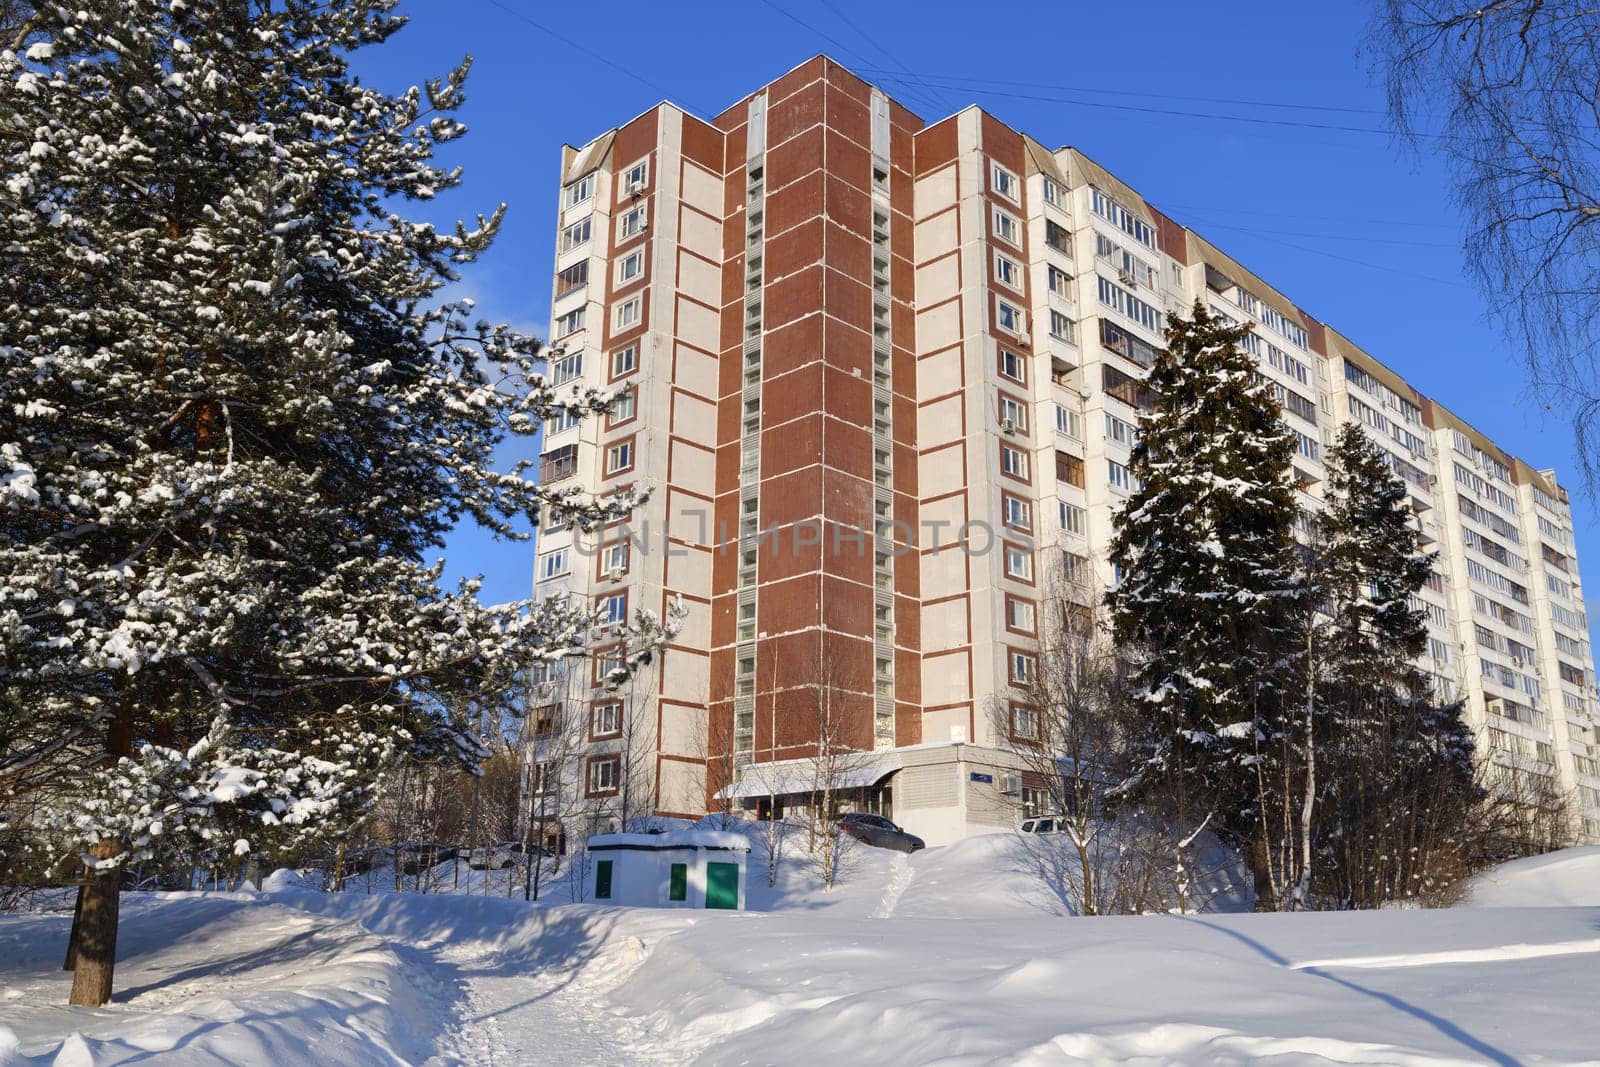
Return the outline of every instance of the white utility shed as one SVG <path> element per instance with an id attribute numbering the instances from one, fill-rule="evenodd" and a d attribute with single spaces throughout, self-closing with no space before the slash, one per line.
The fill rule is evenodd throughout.
<path id="1" fill-rule="evenodd" d="M 744 909 L 749 840 L 741 834 L 705 830 L 682 830 L 656 834 L 624 833 L 596 835 L 587 840 L 591 868 L 589 889 L 594 902 L 634 906 L 740 910 Z"/>

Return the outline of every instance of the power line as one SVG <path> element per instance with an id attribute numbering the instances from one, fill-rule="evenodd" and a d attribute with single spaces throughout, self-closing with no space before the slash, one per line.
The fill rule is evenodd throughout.
<path id="1" fill-rule="evenodd" d="M 826 8 L 902 71 L 916 80 L 918 84 L 929 90 L 942 106 L 943 110 L 952 113 L 959 109 L 959 105 L 954 104 L 946 97 L 908 67 L 885 47 L 848 17 L 829 0 L 818 0 Z"/>
<path id="2" fill-rule="evenodd" d="M 560 42 L 662 94 L 662 100 L 672 100 L 675 94 L 665 87 L 641 75 L 637 71 L 617 62 L 573 39 L 533 19 L 521 11 L 498 0 L 486 0 L 486 2 Z M 710 115 L 716 113 L 705 109 L 704 114 Z"/>
<path id="3" fill-rule="evenodd" d="M 1192 211 L 1231 215 L 1243 215 L 1267 218 L 1277 218 L 1301 221 L 1321 221 L 1338 223 L 1449 229 L 1457 228 L 1451 223 L 1424 222 L 1413 220 L 1401 220 L 1273 212 L 1235 208 L 1222 208 L 1206 205 L 1161 204 L 1163 210 Z"/>
<path id="4" fill-rule="evenodd" d="M 871 61 L 848 45 L 789 11 L 774 0 L 761 0 L 765 5 L 792 22 L 807 30 L 831 44 L 846 54 L 854 57 L 864 63 L 870 65 Z M 944 106 L 929 95 L 927 89 L 916 91 L 915 95 L 924 105 L 931 105 L 936 111 Z"/>
<path id="5" fill-rule="evenodd" d="M 1445 242 L 1427 242 L 1396 238 L 1371 237 L 1362 235 L 1345 235 L 1271 229 L 1253 229 L 1254 233 L 1311 238 L 1322 240 L 1349 241 L 1373 244 L 1386 244 L 1420 248 L 1457 249 L 1458 245 Z M 1203 211 L 1188 213 L 1192 216 L 1198 214 L 1202 225 L 1211 226 L 1224 226 L 1224 223 L 1206 221 L 1204 216 L 1208 213 Z"/>
<path id="6" fill-rule="evenodd" d="M 962 88 L 977 95 L 1052 103 L 1073 106 L 1203 120 L 1235 122 L 1284 128 L 1299 128 L 1391 136 L 1393 131 L 1385 129 L 1283 119 L 1223 114 L 1074 99 L 1063 97 L 972 87 L 945 86 L 944 88 Z M 881 76 L 891 76 L 886 72 L 879 72 Z"/>
<path id="7" fill-rule="evenodd" d="M 1191 103 L 1213 103 L 1226 105 L 1264 107 L 1292 110 L 1315 111 L 1382 116 L 1387 114 L 1384 110 L 1336 105 L 1324 105 L 1230 98 L 1197 97 L 1191 95 L 1158 93 L 1100 87 L 1078 86 L 984 78 L 972 78 L 953 75 L 931 74 L 925 76 L 956 84 L 945 88 L 959 88 L 966 84 L 1007 86 L 1011 87 L 1180 101 Z M 869 74 L 894 73 L 881 68 L 864 68 L 859 72 Z"/>
<path id="8" fill-rule="evenodd" d="M 1262 231 L 1253 230 L 1249 228 L 1222 224 L 1211 224 L 1214 228 L 1227 230 L 1256 237 L 1269 243 L 1363 267 L 1419 279 L 1456 288 L 1469 288 L 1462 282 L 1439 278 L 1429 275 L 1352 258 L 1268 236 Z"/>

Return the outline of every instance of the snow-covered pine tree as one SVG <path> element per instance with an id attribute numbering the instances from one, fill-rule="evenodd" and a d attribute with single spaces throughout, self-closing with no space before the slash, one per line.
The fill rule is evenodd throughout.
<path id="1" fill-rule="evenodd" d="M 1144 415 L 1130 466 L 1138 485 L 1118 513 L 1109 558 L 1122 572 L 1122 582 L 1108 594 L 1114 632 L 1121 644 L 1142 649 L 1134 672 L 1135 697 L 1149 712 L 1142 764 L 1123 792 L 1156 800 L 1177 818 L 1197 824 L 1205 820 L 1230 844 L 1249 854 L 1259 894 L 1271 895 L 1259 834 L 1262 763 L 1281 730 L 1281 709 L 1293 697 L 1291 680 L 1299 586 L 1292 554 L 1292 533 L 1297 507 L 1289 477 L 1293 444 L 1269 383 L 1240 345 L 1251 326 L 1227 323 L 1197 301 L 1189 318 L 1169 321 L 1166 350 L 1158 355 L 1147 381 L 1154 407 Z"/>
<path id="2" fill-rule="evenodd" d="M 347 66 L 351 51 L 383 42 L 403 26 L 393 0 L 121 1 L 114 4 L 39 4 L 25 52 L 0 51 L 0 695 L 0 787 L 34 791 L 1 811 L 35 810 L 34 834 L 85 865 L 72 1002 L 102 1004 L 111 992 L 120 866 L 163 850 L 248 855 L 339 830 L 362 813 L 381 773 L 410 756 L 477 752 L 440 711 L 518 664 L 576 653 L 588 640 L 589 616 L 557 606 L 480 606 L 471 583 L 450 594 L 425 558 L 467 516 L 506 536 L 551 504 L 587 527 L 618 515 L 629 503 L 554 495 L 492 461 L 504 435 L 531 436 L 554 411 L 604 412 L 610 399 L 596 392 L 558 398 L 538 374 L 537 341 L 474 319 L 470 304 L 438 293 L 495 238 L 502 214 L 445 232 L 406 217 L 403 206 L 456 187 L 461 173 L 434 164 L 435 149 L 466 132 L 456 118 L 468 65 L 396 97 L 357 82 Z"/>
<path id="3" fill-rule="evenodd" d="M 1427 674 L 1417 665 L 1427 648 L 1426 618 L 1415 599 L 1431 573 L 1437 554 L 1422 552 L 1407 488 L 1361 425 L 1345 424 L 1328 454 L 1326 507 L 1320 522 L 1319 568 L 1312 578 L 1325 614 L 1317 637 L 1319 673 L 1317 681 L 1321 789 L 1317 848 L 1326 868 L 1314 880 L 1319 896 L 1334 905 L 1371 907 L 1438 888 L 1440 862 L 1453 873 L 1458 869 L 1463 819 L 1471 819 L 1479 792 L 1474 783 L 1473 743 L 1458 702 L 1440 701 Z"/>

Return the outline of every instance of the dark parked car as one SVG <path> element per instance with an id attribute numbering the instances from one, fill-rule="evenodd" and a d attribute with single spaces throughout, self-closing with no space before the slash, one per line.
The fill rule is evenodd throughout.
<path id="1" fill-rule="evenodd" d="M 449 860 L 456 858 L 458 851 L 455 847 L 435 842 L 407 842 L 400 847 L 400 855 L 402 871 L 408 874 L 415 874 Z"/>
<path id="2" fill-rule="evenodd" d="M 922 839 L 905 831 L 887 818 L 869 813 L 855 812 L 842 815 L 838 824 L 839 830 L 868 845 L 910 853 L 927 847 Z"/>

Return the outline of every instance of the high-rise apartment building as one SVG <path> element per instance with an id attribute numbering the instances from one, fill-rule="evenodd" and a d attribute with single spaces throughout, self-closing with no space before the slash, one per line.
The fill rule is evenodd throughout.
<path id="1" fill-rule="evenodd" d="M 632 485 L 652 493 L 626 523 L 589 535 L 548 525 L 539 531 L 535 595 L 588 598 L 611 619 L 680 599 L 689 615 L 661 662 L 617 694 L 600 687 L 606 658 L 555 674 L 537 689 L 536 762 L 557 719 L 579 725 L 565 785 L 578 809 L 693 815 L 726 802 L 752 807 L 774 793 L 806 793 L 817 748 L 868 753 L 837 762 L 852 803 L 886 812 L 934 844 L 1011 824 L 1021 780 L 1010 733 L 1025 730 L 1047 574 L 1063 568 L 1103 587 L 1117 580 L 1105 558 L 1115 510 L 1133 486 L 1127 461 L 1166 319 L 1200 302 L 1257 328 L 1249 341 L 1299 443 L 1293 471 L 1306 513 L 1320 508 L 1324 452 L 1342 421 L 1361 421 L 1408 485 L 1424 542 L 1441 560 L 1421 599 L 1430 623 L 1427 667 L 1442 691 L 1464 697 L 1483 752 L 1545 775 L 1579 803 L 1586 837 L 1600 839 L 1600 758 L 1593 672 L 1566 493 L 1554 476 L 1506 454 L 1479 432 L 1073 148 L 1050 150 L 974 106 L 931 125 L 825 56 L 794 69 L 708 122 L 664 103 L 563 157 L 551 335 L 551 379 L 625 391 L 611 418 L 546 428 L 542 477 L 600 493 Z"/>

